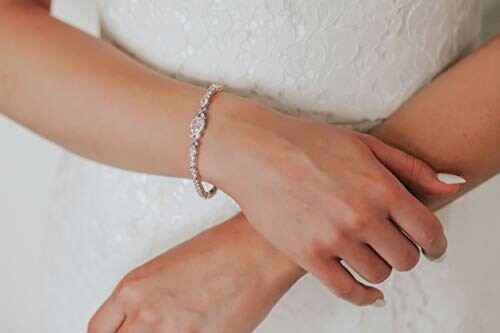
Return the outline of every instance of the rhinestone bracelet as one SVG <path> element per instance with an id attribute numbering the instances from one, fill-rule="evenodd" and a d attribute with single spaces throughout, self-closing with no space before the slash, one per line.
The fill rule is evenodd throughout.
<path id="1" fill-rule="evenodd" d="M 200 107 L 190 124 L 190 146 L 189 150 L 190 160 L 190 171 L 195 188 L 198 194 L 204 199 L 208 199 L 214 196 L 218 189 L 214 186 L 207 191 L 204 188 L 199 173 L 198 162 L 200 143 L 207 125 L 207 119 L 208 107 L 213 97 L 217 92 L 221 92 L 224 88 L 218 84 L 211 84 L 207 90 L 206 93 L 200 102 Z"/>

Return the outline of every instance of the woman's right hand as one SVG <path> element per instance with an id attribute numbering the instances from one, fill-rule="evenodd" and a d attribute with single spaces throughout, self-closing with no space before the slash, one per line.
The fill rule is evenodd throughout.
<path id="1" fill-rule="evenodd" d="M 290 259 L 317 277 L 336 295 L 357 305 L 371 304 L 384 296 L 379 290 L 359 283 L 341 263 L 341 259 L 370 283 L 380 283 L 389 276 L 392 268 L 403 271 L 413 268 L 418 262 L 420 253 L 415 242 L 430 260 L 442 257 L 448 244 L 439 220 L 405 188 L 402 182 L 417 194 L 448 195 L 458 191 L 458 185 L 450 185 L 440 182 L 431 168 L 422 162 L 368 135 L 313 121 L 289 117 L 260 106 L 234 111 L 218 110 L 215 99 L 207 130 L 202 141 L 200 157 L 200 169 L 202 177 L 218 186 L 238 202 L 250 223 L 266 238 Z"/>
<path id="2" fill-rule="evenodd" d="M 89 324 L 88 333 L 139 333 L 194 332 L 218 333 L 252 332 L 260 323 L 283 295 L 305 272 L 286 258 L 251 227 L 242 214 L 238 214 L 228 221 L 208 230 L 164 253 L 130 272 L 117 286 L 112 294 L 93 317 Z"/>

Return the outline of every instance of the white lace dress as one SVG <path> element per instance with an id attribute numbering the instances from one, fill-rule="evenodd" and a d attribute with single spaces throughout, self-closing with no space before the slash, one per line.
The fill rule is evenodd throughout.
<path id="1" fill-rule="evenodd" d="M 402 103 L 442 70 L 475 47 L 480 26 L 481 6 L 479 0 L 255 0 L 251 1 L 239 0 L 103 0 L 100 4 L 101 22 L 105 38 L 146 64 L 178 79 L 203 84 L 214 81 L 224 84 L 228 90 L 274 107 L 281 111 L 365 130 L 386 118 Z M 47 333 L 83 332 L 91 315 L 106 298 L 123 275 L 152 257 L 237 213 L 239 206 L 222 192 L 210 201 L 200 200 L 188 180 L 165 178 L 128 172 L 96 164 L 68 154 L 61 164 L 57 189 L 48 230 L 45 257 L 47 261 Z M 500 233 L 499 226 L 483 226 L 483 231 L 475 238 L 471 236 L 480 221 L 466 221 L 472 217 L 473 197 L 463 204 L 455 204 L 440 215 L 446 226 L 451 243 L 447 261 L 439 265 L 423 262 L 411 273 L 393 275 L 383 286 L 389 304 L 384 308 L 357 308 L 336 299 L 311 276 L 305 277 L 284 297 L 257 331 L 274 333 L 279 332 L 492 332 L 500 323 L 493 304 L 500 294 L 494 279 L 488 278 L 488 264 L 494 257 L 479 261 L 474 259 L 499 250 L 492 235 Z M 488 252 L 474 244 L 481 243 L 491 247 Z"/>

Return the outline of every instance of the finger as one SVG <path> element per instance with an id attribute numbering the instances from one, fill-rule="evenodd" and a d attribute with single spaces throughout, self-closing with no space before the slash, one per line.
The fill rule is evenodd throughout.
<path id="1" fill-rule="evenodd" d="M 372 287 L 363 285 L 353 277 L 351 273 L 340 263 L 339 259 L 325 259 L 318 267 L 319 269 L 313 272 L 318 279 L 338 297 L 347 301 L 355 305 L 362 306 L 369 305 L 380 299 L 383 299 L 384 297 L 381 291 Z"/>
<path id="2" fill-rule="evenodd" d="M 402 233 L 400 229 L 389 220 L 385 220 L 377 226 L 377 230 L 371 233 L 365 241 L 372 247 L 374 251 L 388 263 L 392 267 L 399 271 L 408 271 L 415 267 L 419 260 L 420 252 L 416 245 Z"/>
<path id="3" fill-rule="evenodd" d="M 391 266 L 380 257 L 369 245 L 362 243 L 352 243 L 354 246 L 347 248 L 343 248 L 340 255 L 345 262 L 362 277 L 367 281 L 373 283 L 380 283 L 386 280 L 390 275 L 392 269 Z"/>
<path id="4" fill-rule="evenodd" d="M 157 317 L 151 313 L 147 312 L 136 311 L 136 312 L 127 317 L 125 321 L 122 326 L 116 333 L 151 333 L 170 332 L 170 330 L 166 327 L 164 322 Z M 183 331 L 179 327 L 177 331 Z"/>
<path id="5" fill-rule="evenodd" d="M 119 328 L 120 329 L 115 332 L 118 333 L 147 333 L 152 332 L 150 333 L 157 332 L 157 331 L 151 329 L 146 326 L 144 325 L 146 324 L 135 322 L 134 324 L 131 320 L 127 319 L 123 324 L 123 326 Z"/>
<path id="6" fill-rule="evenodd" d="M 374 137 L 369 135 L 361 135 L 362 140 L 367 144 L 379 161 L 407 186 L 411 189 L 412 192 L 424 195 L 449 195 L 459 191 L 460 184 L 450 184 L 443 182 L 438 179 L 437 175 L 433 169 L 421 160 L 402 151 L 386 144 Z"/>
<path id="7" fill-rule="evenodd" d="M 430 211 L 419 201 L 406 191 L 402 190 L 401 193 L 402 200 L 400 205 L 394 205 L 390 207 L 390 211 L 391 219 L 420 247 L 428 259 L 433 260 L 440 258 L 445 253 L 447 246 L 447 242 L 442 225 L 435 215 Z"/>
<path id="8" fill-rule="evenodd" d="M 389 218 L 410 238 L 420 247 L 428 259 L 435 260 L 442 257 L 447 247 L 447 241 L 441 224 L 437 217 L 415 197 L 397 181 L 394 174 L 382 166 L 380 170 L 386 174 L 388 180 L 396 185 L 389 191 L 390 195 L 386 199 L 386 206 L 389 211 Z"/>
<path id="9" fill-rule="evenodd" d="M 88 328 L 88 333 L 115 333 L 122 325 L 126 319 L 126 315 L 122 308 L 115 302 L 113 297 L 110 297 L 100 308 L 93 317 L 90 322 Z"/>

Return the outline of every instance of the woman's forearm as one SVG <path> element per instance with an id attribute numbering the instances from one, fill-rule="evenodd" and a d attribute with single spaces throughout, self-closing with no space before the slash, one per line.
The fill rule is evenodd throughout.
<path id="1" fill-rule="evenodd" d="M 371 133 L 387 143 L 423 160 L 434 169 L 459 175 L 468 180 L 455 195 L 445 197 L 421 198 L 427 205 L 435 209 L 455 199 L 498 173 L 500 169 L 500 34 L 437 78 L 413 97 L 385 122 Z"/>
<path id="2" fill-rule="evenodd" d="M 103 41 L 87 35 L 52 18 L 47 10 L 31 1 L 0 1 L 0 44 L 6 52 L 0 52 L 0 112 L 47 138 L 82 156 L 104 163 L 122 168 L 156 174 L 183 177 L 189 177 L 188 158 L 189 122 L 198 109 L 199 101 L 205 92 L 203 88 L 175 81 L 150 70 L 122 52 Z M 217 134 L 218 119 L 226 110 L 246 108 L 254 106 L 250 102 L 230 94 L 222 93 L 214 97 L 211 113 L 211 122 L 204 139 L 202 155 L 215 157 L 216 153 L 210 150 L 214 142 L 212 132 Z"/>
<path id="3" fill-rule="evenodd" d="M 390 266 L 400 270 L 408 270 L 418 261 L 418 249 L 385 218 L 389 215 L 424 249 L 428 258 L 438 258 L 445 251 L 446 241 L 438 220 L 410 194 L 393 175 L 406 177 L 410 170 L 403 153 L 378 141 L 375 148 L 373 138 L 318 122 L 287 116 L 233 95 L 221 93 L 211 102 L 207 132 L 203 136 L 199 165 L 202 178 L 216 185 L 234 198 L 241 206 L 253 227 L 283 253 L 316 276 L 337 295 L 358 305 L 370 304 L 383 297 L 378 289 L 361 285 L 339 262 L 331 262 L 330 257 L 342 257 L 369 281 L 380 281 L 390 274 Z M 111 46 L 52 19 L 43 8 L 29 1 L 0 1 L 0 43 L 11 47 L 11 51 L 0 55 L 0 109 L 13 119 L 77 153 L 100 162 L 138 171 L 181 177 L 188 177 L 188 162 L 189 122 L 196 110 L 204 89 L 172 80 L 150 70 Z M 442 184 L 429 167 L 426 174 L 408 184 L 439 194 L 455 191 L 458 186 Z M 373 154 L 373 150 L 390 152 L 401 157 L 388 162 L 399 171 L 390 173 Z M 365 265 L 369 261 L 358 260 L 356 254 L 366 250 L 364 243 L 371 243 L 375 249 L 379 248 L 384 260 L 368 250 L 373 265 Z M 363 224 L 359 221 L 374 221 L 370 234 L 362 235 L 355 231 Z M 309 224 L 293 223 L 295 219 L 308 220 Z M 356 202 L 350 200 L 354 192 L 358 194 Z M 283 235 L 282 228 L 287 228 L 289 234 Z M 324 142 L 331 142 L 325 152 Z M 355 250 L 345 254 L 350 245 Z M 341 272 L 332 278 L 333 271 Z"/>

